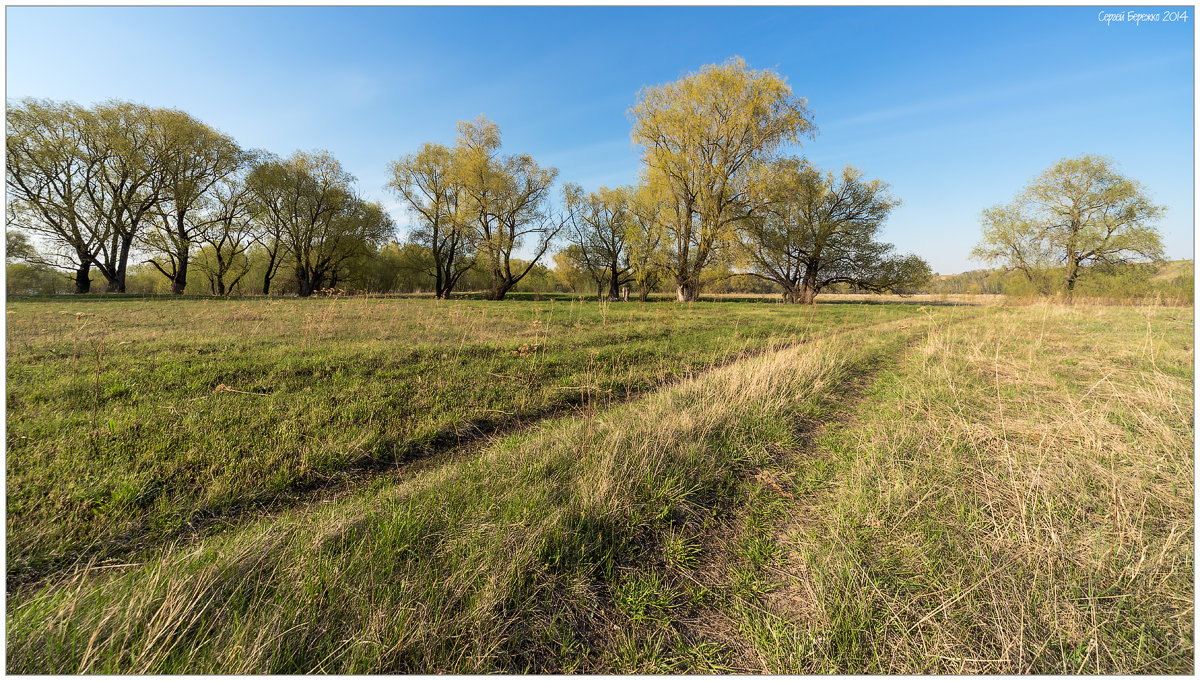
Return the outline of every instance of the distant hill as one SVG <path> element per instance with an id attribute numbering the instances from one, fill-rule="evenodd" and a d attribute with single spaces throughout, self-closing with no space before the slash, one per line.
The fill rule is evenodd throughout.
<path id="1" fill-rule="evenodd" d="M 1189 258 L 1184 260 L 1178 260 L 1168 261 L 1158 267 L 1152 278 L 1158 280 L 1169 280 L 1181 276 L 1185 276 L 1194 275 L 1194 261 Z"/>

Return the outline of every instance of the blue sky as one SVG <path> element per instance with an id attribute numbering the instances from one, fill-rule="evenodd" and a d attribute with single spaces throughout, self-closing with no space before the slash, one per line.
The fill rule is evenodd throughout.
<path id="1" fill-rule="evenodd" d="M 526 152 L 561 171 L 559 178 L 591 188 L 632 182 L 640 168 L 627 113 L 642 86 L 666 83 L 703 65 L 740 55 L 753 67 L 780 71 L 815 114 L 818 135 L 798 150 L 823 168 L 852 164 L 890 183 L 904 203 L 884 227 L 883 238 L 924 257 L 942 274 L 981 267 L 967 258 L 979 235 L 978 212 L 1010 198 L 1030 179 L 1062 157 L 1092 152 L 1110 156 L 1169 210 L 1160 225 L 1169 258 L 1193 257 L 1193 22 L 1104 23 L 1098 15 L 1127 7 L 1057 8 L 382 8 L 160 8 L 44 7 L 7 9 L 7 97 L 67 99 L 86 104 L 114 98 L 183 109 L 248 145 L 286 155 L 297 149 L 329 148 L 358 179 L 362 194 L 384 202 L 403 226 L 408 218 L 384 188 L 388 162 L 428 141 L 453 142 L 456 122 L 484 114 L 501 125 L 506 152 Z"/>

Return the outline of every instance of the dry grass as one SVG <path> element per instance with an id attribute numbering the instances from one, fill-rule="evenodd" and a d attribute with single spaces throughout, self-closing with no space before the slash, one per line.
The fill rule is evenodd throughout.
<path id="1" fill-rule="evenodd" d="M 1015 309 L 931 334 L 895 370 L 880 376 L 872 393 L 843 427 L 829 427 L 808 457 L 820 457 L 836 470 L 822 487 L 802 499 L 780 541 L 789 556 L 778 563 L 788 576 L 770 614 L 755 623 L 787 631 L 784 643 L 763 643 L 785 672 L 968 673 L 1190 673 L 1193 668 L 1193 461 L 1191 309 L 1043 305 Z"/>

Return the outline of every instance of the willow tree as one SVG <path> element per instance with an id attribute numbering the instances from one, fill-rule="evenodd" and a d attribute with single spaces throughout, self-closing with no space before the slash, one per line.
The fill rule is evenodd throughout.
<path id="1" fill-rule="evenodd" d="M 199 239 L 200 251 L 196 260 L 196 265 L 209 281 L 210 291 L 216 295 L 225 295 L 232 292 L 238 284 L 251 270 L 251 259 L 246 255 L 255 242 L 258 228 L 261 224 L 255 213 L 257 205 L 243 178 L 235 176 L 224 180 L 213 188 L 206 205 Z"/>
<path id="2" fill-rule="evenodd" d="M 472 226 L 478 264 L 490 277 L 488 299 L 500 300 L 537 265 L 563 227 L 563 221 L 554 217 L 547 202 L 557 172 L 556 168 L 540 166 L 529 154 L 505 155 L 500 154 L 501 139 L 498 125 L 480 116 L 475 122 L 459 122 L 454 162 L 463 195 L 461 209 L 464 220 Z M 513 252 L 532 240 L 530 260 L 514 259 Z"/>
<path id="3" fill-rule="evenodd" d="M 426 142 L 417 153 L 404 156 L 390 165 L 392 177 L 388 184 L 403 200 L 419 222 L 409 237 L 412 242 L 428 249 L 430 256 L 430 266 L 422 269 L 434 277 L 436 298 L 447 298 L 459 280 L 474 264 L 475 258 L 471 227 L 459 207 L 465 195 L 460 174 L 454 163 L 456 158 L 464 155 L 439 144 Z"/>
<path id="4" fill-rule="evenodd" d="M 632 223 L 630 190 L 623 188 L 612 189 L 604 187 L 586 194 L 578 184 L 566 184 L 563 194 L 568 221 L 567 238 L 575 248 L 568 252 L 574 254 L 580 267 L 588 272 L 596 283 L 598 299 L 605 296 L 604 288 L 607 284 L 607 299 L 619 300 L 621 288 L 634 281 L 628 238 Z"/>
<path id="5" fill-rule="evenodd" d="M 672 273 L 675 279 L 678 301 L 692 301 L 698 296 L 702 271 L 731 239 L 737 223 L 747 217 L 749 179 L 754 169 L 782 145 L 797 142 L 814 130 L 805 99 L 796 97 L 783 77 L 769 70 L 750 70 L 741 58 L 733 58 L 724 64 L 706 66 L 674 83 L 642 89 L 631 112 L 634 121 L 632 138 L 641 148 L 646 181 L 663 185 L 669 198 L 663 214 Z"/>
<path id="6" fill-rule="evenodd" d="M 1161 236 L 1151 224 L 1161 217 L 1166 208 L 1152 203 L 1141 183 L 1118 173 L 1111 159 L 1094 155 L 1084 155 L 1074 159 L 1063 159 L 1034 179 L 1011 203 L 990 208 L 982 216 L 983 237 L 972 253 L 975 258 L 1021 271 L 1033 282 L 1036 273 L 1051 265 L 1061 266 L 1063 287 L 1070 295 L 1083 266 L 1101 264 L 1123 264 L 1137 259 L 1160 260 L 1163 256 Z"/>
<path id="7" fill-rule="evenodd" d="M 824 173 L 801 159 L 781 159 L 764 168 L 757 178 L 759 206 L 753 217 L 741 223 L 738 248 L 750 274 L 782 286 L 784 301 L 812 304 L 819 291 L 833 284 L 842 283 L 874 292 L 901 290 L 921 285 L 930 279 L 929 267 L 920 257 L 893 255 L 894 246 L 875 240 L 879 228 L 899 202 L 890 194 L 888 185 L 880 180 L 865 180 L 861 172 L 847 165 L 840 174 Z"/>
<path id="8" fill-rule="evenodd" d="M 343 265 L 366 250 L 385 241 L 395 230 L 390 218 L 378 204 L 367 202 L 356 196 L 351 186 L 354 179 L 329 152 L 318 151 L 311 153 L 298 152 L 286 160 L 273 160 L 259 165 L 251 172 L 249 183 L 266 220 L 280 236 L 279 240 L 291 257 L 299 295 L 305 297 L 336 280 Z"/>
<path id="9" fill-rule="evenodd" d="M 85 186 L 92 212 L 106 235 L 100 240 L 92 263 L 106 279 L 108 292 L 124 293 L 129 257 L 136 241 L 140 239 L 164 198 L 169 185 L 166 169 L 177 160 L 180 151 L 176 131 L 180 112 L 146 107 L 128 102 L 110 101 L 89 110 L 84 128 L 84 142 L 88 155 L 103 158 L 99 172 Z"/>
<path id="10" fill-rule="evenodd" d="M 248 163 L 250 156 L 230 137 L 180 111 L 164 111 L 159 114 L 165 151 L 159 178 L 162 188 L 161 199 L 151 213 L 150 227 L 143 240 L 153 253 L 148 261 L 171 282 L 172 294 L 182 294 L 186 288 L 193 248 L 202 240 L 207 223 L 203 211 L 205 202 L 215 199 L 212 194 L 217 184 L 231 177 Z"/>
<path id="11" fill-rule="evenodd" d="M 31 222 L 26 227 L 51 239 L 53 249 L 67 258 L 76 272 L 76 291 L 90 291 L 90 271 L 94 268 L 106 278 L 109 292 L 123 292 L 129 257 L 152 215 L 163 201 L 167 168 L 181 156 L 176 123 L 182 113 L 113 100 L 87 109 L 74 104 L 26 99 L 8 110 L 6 141 L 8 151 L 7 186 L 14 213 Z"/>
<path id="12" fill-rule="evenodd" d="M 100 241 L 108 240 L 107 225 L 91 203 L 87 188 L 100 173 L 104 160 L 103 154 L 86 146 L 88 115 L 84 108 L 70 102 L 58 103 L 46 100 L 24 99 L 8 107 L 6 114 L 6 187 L 8 200 L 6 219 L 8 224 L 26 229 L 46 239 L 51 250 L 61 255 L 59 264 L 74 271 L 75 293 L 88 293 L 91 289 L 91 269 Z"/>

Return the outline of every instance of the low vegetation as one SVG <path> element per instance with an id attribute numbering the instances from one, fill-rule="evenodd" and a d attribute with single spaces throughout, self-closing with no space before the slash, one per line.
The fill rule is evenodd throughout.
<path id="1" fill-rule="evenodd" d="M 8 312 L 8 579 L 68 565 L 82 555 L 111 556 L 145 542 L 172 537 L 250 507 L 343 479 L 345 475 L 454 448 L 486 433 L 578 406 L 618 400 L 739 357 L 851 327 L 914 315 L 915 307 L 899 305 L 881 313 L 856 306 L 834 306 L 815 314 L 797 314 L 777 305 L 613 306 L 554 300 L 496 305 L 483 302 L 394 299 L 329 298 L 308 304 L 292 299 L 205 299 L 167 301 L 101 298 L 9 303 Z"/>
<path id="2" fill-rule="evenodd" d="M 92 557 L 9 589 L 7 658 L 9 672 L 775 672 L 1191 673 L 1193 651 L 1192 310 L 1172 307 L 820 305 L 796 316 L 788 306 L 719 302 L 701 316 L 682 306 L 372 300 L 183 302 L 168 305 L 124 301 L 35 302 L 11 306 L 8 370 L 34 372 L 9 388 L 9 564 L 44 550 L 39 533 L 52 545 L 118 508 L 94 503 L 75 515 L 13 518 L 14 501 L 40 479 L 65 487 L 84 470 L 144 471 L 185 464 L 210 483 L 222 468 L 164 449 L 140 459 L 127 447 L 95 467 L 87 445 L 133 426 L 120 418 L 107 425 L 111 385 L 147 385 L 143 417 L 173 401 L 206 412 L 155 427 L 158 433 L 191 426 L 191 438 L 217 438 L 238 419 L 278 421 L 284 433 L 303 424 L 309 437 L 292 445 L 327 457 L 365 436 L 335 416 L 365 410 L 352 422 L 404 424 L 402 404 L 386 399 L 409 380 L 379 373 L 399 370 L 389 359 L 439 344 L 457 361 L 427 376 L 494 373 L 490 402 L 536 423 L 434 456 L 236 516 L 208 532 L 172 535 L 165 543 L 130 543 L 107 561 Z M 102 355 L 100 391 L 80 377 L 87 399 L 101 394 L 104 417 L 64 408 L 83 427 L 25 443 L 50 401 L 31 409 L 32 377 L 41 371 L 70 396 L 71 329 L 100 314 L 134 318 L 126 355 Z M 595 347 L 636 349 L 638 334 L 656 335 L 664 362 L 641 369 L 633 355 L 592 360 Z M 260 373 L 303 363 L 278 335 L 300 323 L 309 356 L 331 371 Z M 540 389 L 570 381 L 615 398 L 574 400 L 561 411 Z M 247 473 L 246 495 L 302 456 Z M 161 503 L 187 509 L 210 493 L 201 485 Z M 503 382 L 535 364 L 545 358 L 536 386 Z M 163 383 L 149 383 L 149 369 L 123 370 L 158 357 Z M 22 315 L 53 331 L 14 336 Z M 448 377 L 438 406 L 465 403 Z M 551 313 L 559 331 L 530 353 Z M 88 528 L 94 543 L 114 545 L 116 534 Z M 79 450 L 72 469 L 53 464 L 72 447 Z M 157 513 L 150 503 L 119 522 Z M 683 357 L 695 371 L 669 372 Z M 494 323 L 469 325 L 486 310 Z"/>

